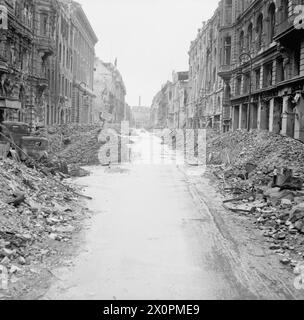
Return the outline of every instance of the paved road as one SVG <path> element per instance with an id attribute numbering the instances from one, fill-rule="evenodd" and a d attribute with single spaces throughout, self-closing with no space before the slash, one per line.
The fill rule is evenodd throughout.
<path id="1" fill-rule="evenodd" d="M 79 183 L 87 185 L 87 193 L 95 199 L 87 204 L 95 212 L 86 231 L 85 242 L 80 254 L 75 259 L 72 266 L 56 270 L 56 274 L 59 279 L 52 286 L 44 298 L 49 299 L 226 299 L 259 298 L 269 294 L 270 298 L 286 297 L 284 292 L 280 295 L 258 292 L 260 278 L 250 279 L 251 270 L 242 270 L 245 280 L 241 281 L 236 269 L 241 267 L 235 258 L 240 252 L 233 252 L 233 246 L 223 246 L 223 236 L 209 210 L 198 198 L 197 193 L 193 191 L 181 167 L 174 164 L 143 164 L 138 160 L 149 159 L 151 150 L 149 135 L 141 135 L 132 147 L 133 160 L 132 164 L 110 168 L 98 167 L 92 168 L 92 176 L 79 179 Z M 153 154 L 170 159 L 172 155 L 169 150 L 162 156 L 160 140 L 153 138 Z"/>

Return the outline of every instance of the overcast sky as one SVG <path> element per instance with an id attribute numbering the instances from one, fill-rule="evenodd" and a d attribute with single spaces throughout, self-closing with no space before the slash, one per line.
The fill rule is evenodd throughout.
<path id="1" fill-rule="evenodd" d="M 123 77 L 127 91 L 127 103 L 132 106 L 138 105 L 139 96 L 141 96 L 142 105 L 150 106 L 154 95 L 167 80 L 171 80 L 173 70 L 178 71 L 188 70 L 188 52 L 190 41 L 195 39 L 198 30 L 202 25 L 202 21 L 206 20 L 211 17 L 217 5 L 218 0 L 77 0 L 82 4 L 85 11 L 99 40 L 96 49 L 96 55 L 106 62 L 113 62 L 117 56 L 118 62 L 118 67 Z"/>

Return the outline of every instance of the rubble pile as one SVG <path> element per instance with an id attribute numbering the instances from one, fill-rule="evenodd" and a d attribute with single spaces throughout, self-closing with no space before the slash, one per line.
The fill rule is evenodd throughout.
<path id="1" fill-rule="evenodd" d="M 258 181 L 266 175 L 273 171 L 274 166 L 279 167 L 287 167 L 293 170 L 295 176 L 304 176 L 304 145 L 300 142 L 293 139 L 265 131 L 253 131 L 249 132 L 244 130 L 237 130 L 237 131 L 226 133 L 215 137 L 207 138 L 207 158 L 209 164 L 219 164 L 223 163 L 245 171 L 245 165 L 249 163 L 257 166 L 251 173 L 255 175 Z"/>
<path id="2" fill-rule="evenodd" d="M 98 140 L 98 136 L 101 130 L 101 125 L 94 125 L 65 124 L 65 125 L 50 127 L 40 132 L 40 135 L 49 139 L 50 143 L 50 156 L 53 157 L 57 156 L 68 164 L 89 165 L 93 165 L 98 164 L 98 151 L 100 148 L 101 144 Z"/>
<path id="3" fill-rule="evenodd" d="M 78 197 L 76 193 L 76 190 L 66 184 L 64 185 L 60 183 L 58 178 L 53 176 L 49 176 L 30 168 L 23 164 L 7 159 L 0 161 L 0 270 L 4 267 L 9 270 L 11 282 L 17 281 L 19 276 L 24 275 L 25 267 L 37 264 L 40 266 L 44 259 L 57 254 L 52 248 L 58 243 L 64 243 L 70 241 L 77 225 L 77 222 L 84 217 L 85 211 L 77 202 Z"/>
<path id="4" fill-rule="evenodd" d="M 243 215 L 249 215 L 254 218 L 254 222 L 263 233 L 269 244 L 269 249 L 281 255 L 280 261 L 284 264 L 289 264 L 294 267 L 300 259 L 304 258 L 303 246 L 304 242 L 304 192 L 287 190 L 280 190 L 280 188 L 264 188 L 264 191 L 260 190 L 253 190 L 249 193 L 237 189 L 233 190 L 226 187 L 226 197 L 230 199 L 225 200 L 223 204 L 225 208 Z"/>
<path id="5" fill-rule="evenodd" d="M 280 255 L 280 263 L 295 267 L 299 261 L 303 262 L 304 254 L 304 190 L 302 191 L 304 175 L 304 145 L 300 142 L 293 139 L 265 132 L 259 132 L 235 131 L 208 140 L 207 152 L 208 161 L 214 175 L 219 179 L 221 192 L 225 195 L 226 199 L 223 203 L 224 207 L 231 211 L 254 218 L 254 222 L 263 233 L 269 244 L 269 249 Z M 278 172 L 276 181 L 274 179 L 275 168 Z"/>

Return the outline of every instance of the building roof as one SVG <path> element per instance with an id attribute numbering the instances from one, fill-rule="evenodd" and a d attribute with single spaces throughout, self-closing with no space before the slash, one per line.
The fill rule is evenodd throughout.
<path id="1" fill-rule="evenodd" d="M 92 39 L 95 44 L 98 42 L 98 38 L 95 33 L 82 7 L 78 2 L 74 1 L 71 0 L 70 5 L 71 3 L 72 8 L 78 13 L 86 27 L 86 30 Z"/>

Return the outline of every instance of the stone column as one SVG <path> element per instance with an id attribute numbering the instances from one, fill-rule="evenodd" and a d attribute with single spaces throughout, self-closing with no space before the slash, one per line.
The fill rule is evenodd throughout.
<path id="1" fill-rule="evenodd" d="M 282 127 L 281 134 L 286 136 L 287 134 L 287 130 L 288 114 L 287 116 L 288 108 L 288 104 L 289 96 L 284 96 L 283 98 L 283 102 L 282 119 Z"/>
<path id="2" fill-rule="evenodd" d="M 269 102 L 269 132 L 273 132 L 273 128 L 274 116 L 274 98 L 272 98 Z"/>
<path id="3" fill-rule="evenodd" d="M 239 121 L 238 128 L 241 129 L 242 129 L 242 124 L 243 110 L 243 106 L 241 103 L 239 106 Z"/>
<path id="4" fill-rule="evenodd" d="M 294 112 L 296 113 L 295 116 L 294 134 L 294 136 L 295 139 L 300 139 L 300 135 L 301 125 L 300 120 L 301 114 L 299 109 L 299 105 L 296 105 L 298 106 L 294 108 Z"/>
<path id="5" fill-rule="evenodd" d="M 263 129 L 261 125 L 262 119 L 261 120 L 262 114 L 262 104 L 260 99 L 259 98 L 258 105 L 257 120 L 257 129 L 259 130 Z"/>
<path id="6" fill-rule="evenodd" d="M 232 131 L 235 131 L 234 127 L 235 119 L 235 113 L 234 115 L 235 111 L 235 107 L 233 105 L 231 108 L 232 112 L 231 116 L 232 124 Z"/>

